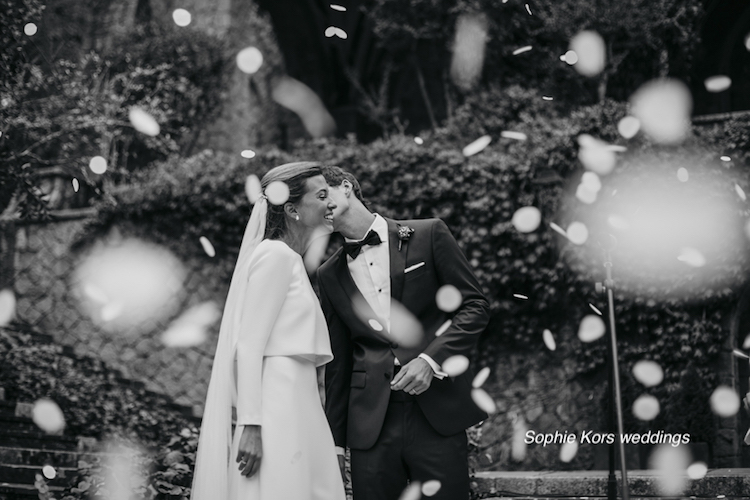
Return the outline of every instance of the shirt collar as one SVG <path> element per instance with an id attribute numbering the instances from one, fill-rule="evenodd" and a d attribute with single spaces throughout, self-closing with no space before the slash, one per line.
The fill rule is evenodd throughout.
<path id="1" fill-rule="evenodd" d="M 375 214 L 375 218 L 370 226 L 361 239 L 353 239 L 345 238 L 345 242 L 355 242 L 360 241 L 366 237 L 370 230 L 374 231 L 380 236 L 381 242 L 387 244 L 388 242 L 388 228 L 387 221 L 383 217 L 376 213 Z"/>

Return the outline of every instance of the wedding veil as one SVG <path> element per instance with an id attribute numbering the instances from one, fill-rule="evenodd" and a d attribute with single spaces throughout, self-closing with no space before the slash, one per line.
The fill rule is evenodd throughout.
<path id="1" fill-rule="evenodd" d="M 243 298 L 246 293 L 249 274 L 249 262 L 254 251 L 264 237 L 268 204 L 266 197 L 262 196 L 255 204 L 244 234 L 236 266 L 233 273 L 224 309 L 206 400 L 197 450 L 191 497 L 192 500 L 204 500 L 227 499 L 228 489 L 228 469 L 231 461 L 230 452 L 232 440 L 232 406 L 236 405 L 237 391 L 234 376 L 234 358 L 240 326 Z"/>

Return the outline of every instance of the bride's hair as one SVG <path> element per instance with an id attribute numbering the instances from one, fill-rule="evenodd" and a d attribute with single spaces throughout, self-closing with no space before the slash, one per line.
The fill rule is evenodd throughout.
<path id="1" fill-rule="evenodd" d="M 320 162 L 303 161 L 284 164 L 271 169 L 260 181 L 264 194 L 266 189 L 272 182 L 279 181 L 287 185 L 289 192 L 288 202 L 294 204 L 300 201 L 306 192 L 306 179 L 322 174 Z M 285 234 L 287 227 L 283 205 L 274 205 L 269 202 L 267 212 L 264 239 L 278 239 Z"/>

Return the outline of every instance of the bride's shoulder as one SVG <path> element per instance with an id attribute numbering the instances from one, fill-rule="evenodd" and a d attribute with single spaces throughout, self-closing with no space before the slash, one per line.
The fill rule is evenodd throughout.
<path id="1" fill-rule="evenodd" d="M 278 260 L 293 260 L 297 254 L 285 243 L 280 240 L 264 239 L 258 245 L 256 252 L 259 258 L 263 257 L 268 258 L 274 258 Z"/>

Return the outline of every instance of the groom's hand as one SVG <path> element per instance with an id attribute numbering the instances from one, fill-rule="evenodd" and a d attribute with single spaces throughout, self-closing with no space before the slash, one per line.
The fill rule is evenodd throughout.
<path id="1" fill-rule="evenodd" d="M 401 368 L 401 369 L 396 375 L 391 383 L 391 390 L 401 390 L 413 395 L 418 395 L 426 391 L 430 386 L 433 376 L 433 371 L 429 364 L 423 358 L 415 358 Z"/>

